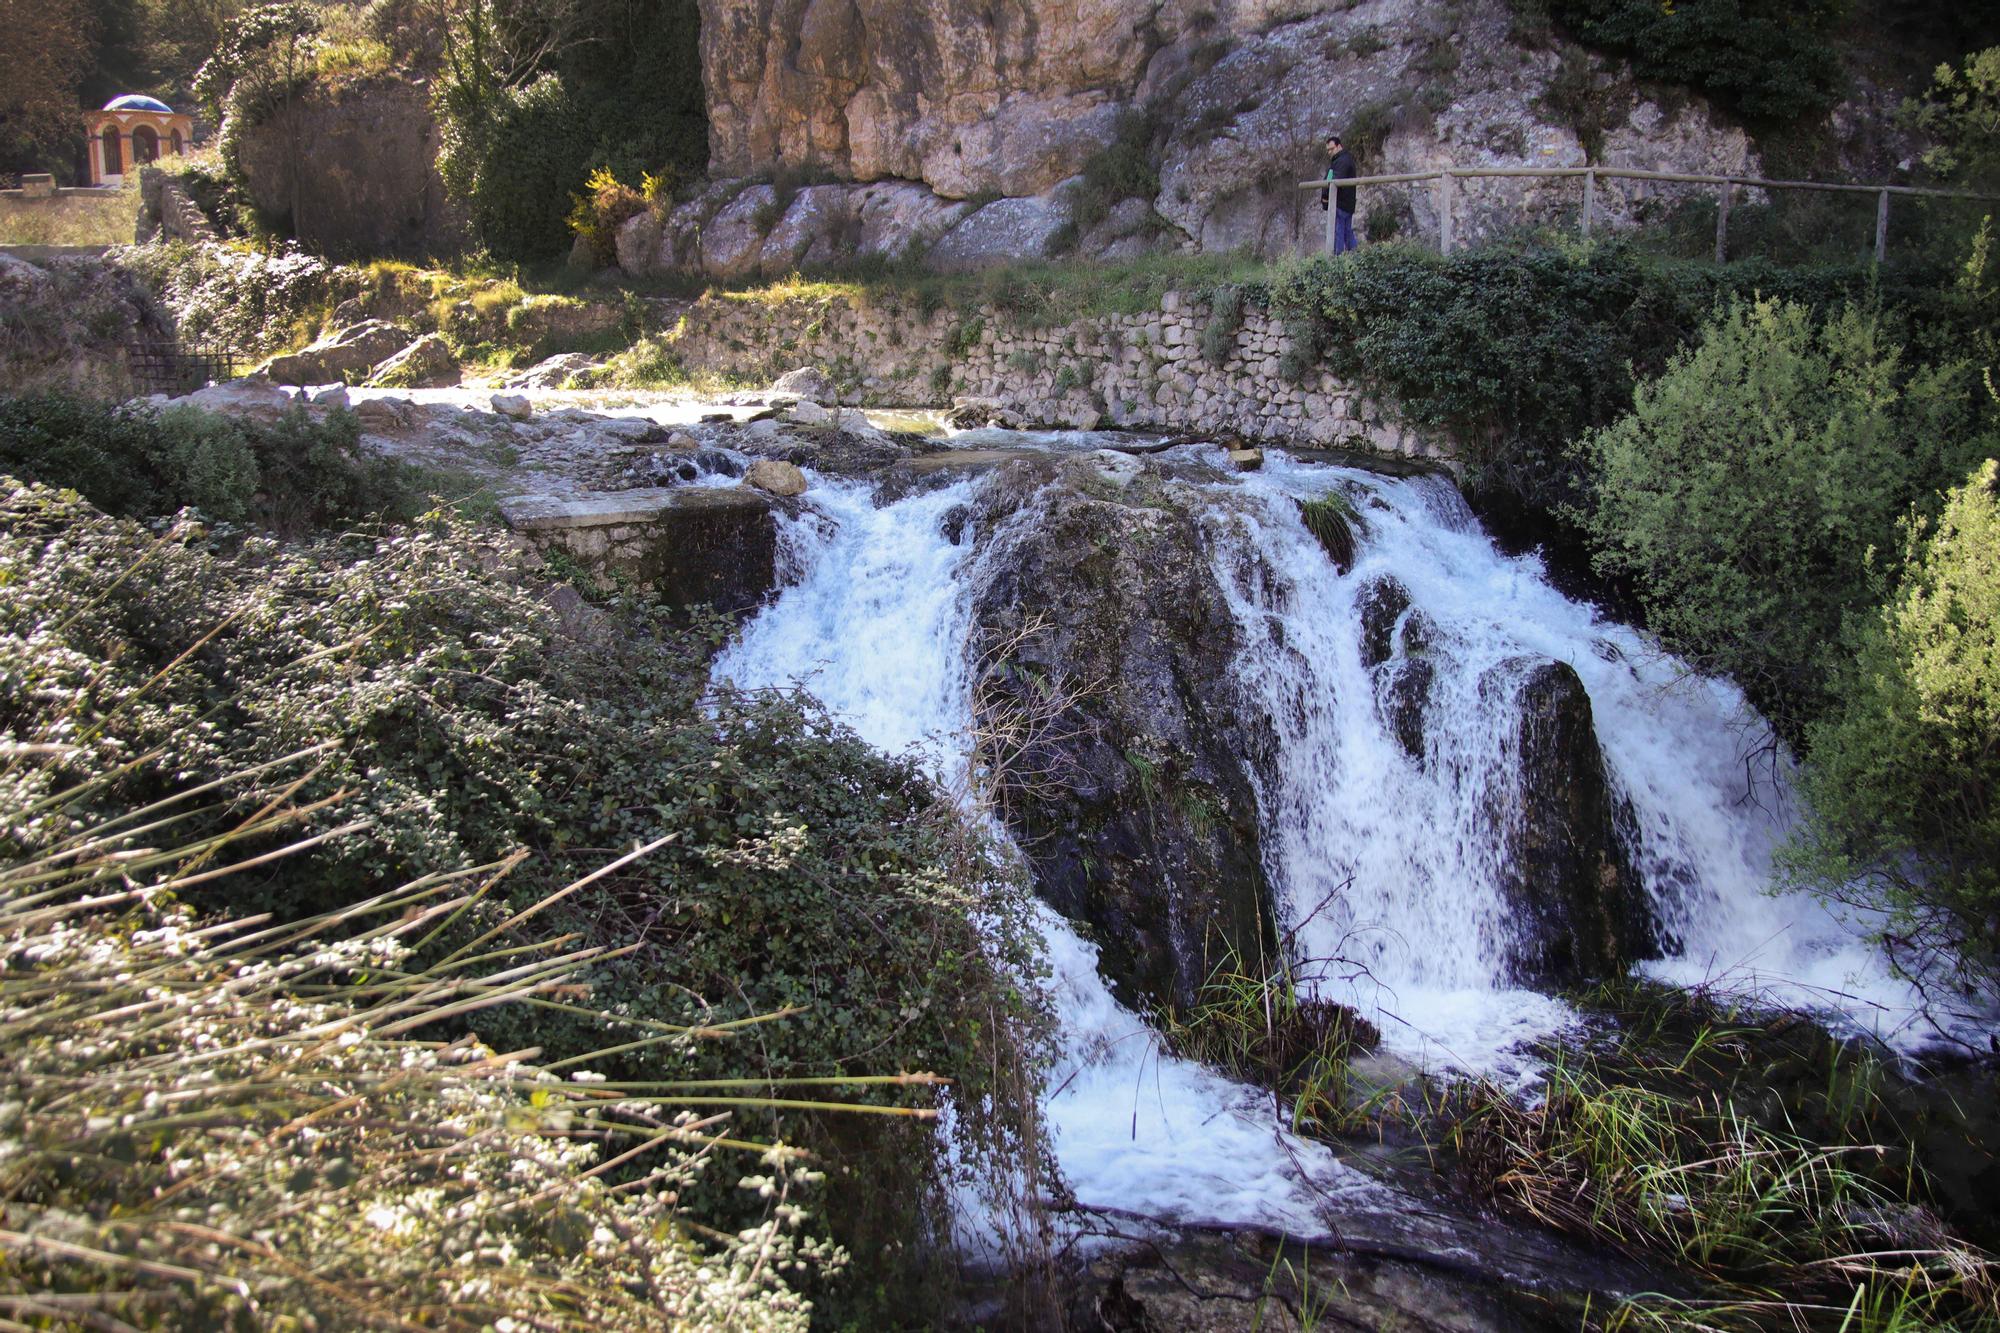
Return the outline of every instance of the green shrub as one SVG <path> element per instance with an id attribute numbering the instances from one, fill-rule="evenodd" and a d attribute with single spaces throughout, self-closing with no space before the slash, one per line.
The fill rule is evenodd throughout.
<path id="1" fill-rule="evenodd" d="M 1245 295 L 1241 286 L 1226 283 L 1212 292 L 1210 318 L 1202 333 L 1202 356 L 1211 365 L 1220 366 L 1228 360 L 1244 322 Z"/>
<path id="2" fill-rule="evenodd" d="M 702 1026 L 787 1013 L 746 1038 L 692 1049 L 647 1040 L 592 1063 L 611 1079 L 810 1078 L 931 1070 L 957 1082 L 961 1129 L 976 1143 L 1014 1147 L 1033 1102 L 1026 1066 L 1033 1008 L 1015 980 L 1034 969 L 1013 886 L 998 882 L 952 808 L 913 762 L 877 755 L 804 696 L 711 691 L 705 663 L 725 627 L 706 621 L 681 629 L 665 610 L 634 605 L 552 614 L 547 588 L 506 572 L 504 557 L 463 527 L 395 532 L 286 549 L 262 540 L 219 546 L 185 523 L 163 538 L 44 492 L 15 489 L 0 501 L 0 559 L 14 576 L 0 607 L 0 732 L 28 735 L 53 711 L 67 713 L 87 748 L 77 765 L 157 752 L 158 764 L 117 771 L 80 803 L 76 818 L 111 817 L 177 790 L 334 742 L 292 797 L 303 806 L 346 793 L 296 825 L 302 837 L 366 820 L 367 841 L 333 840 L 186 896 L 202 907 L 296 918 L 342 907 L 395 885 L 527 854 L 499 893 L 524 908 L 606 864 L 606 854 L 668 840 L 650 855 L 546 908 L 537 925 L 622 954 L 589 967 L 590 1007 L 481 1015 L 475 1026 L 496 1049 L 539 1048 L 554 1063 L 634 1039 L 594 1017 L 601 1008 L 640 1022 Z M 811 1111 L 770 1107 L 736 1129 L 821 1149 L 840 1182 L 826 1197 L 844 1236 L 894 1254 L 943 1206 L 941 1145 L 923 1128 L 886 1117 L 829 1125 Z M 187 824 L 183 837 L 226 827 L 286 778 L 274 777 Z M 733 1189 L 688 1200 L 723 1230 L 738 1229 Z M 928 1090 L 887 1084 L 867 1094 L 871 1105 L 928 1106 Z M 86 776 L 56 764 L 48 781 Z"/>
<path id="3" fill-rule="evenodd" d="M 1113 207 L 1126 199 L 1137 198 L 1151 201 L 1159 194 L 1160 188 L 1155 142 L 1158 126 L 1151 117 L 1130 111 L 1119 120 L 1112 141 L 1086 161 L 1079 181 L 1070 189 L 1071 221 L 1075 234 L 1079 238 L 1106 220 Z"/>
<path id="4" fill-rule="evenodd" d="M 584 193 L 573 198 L 568 224 L 571 230 L 588 243 L 595 263 L 599 268 L 613 264 L 618 260 L 616 247 L 619 230 L 626 221 L 647 209 L 647 201 L 641 191 L 623 184 L 608 169 L 599 168 L 586 180 Z"/>
<path id="5" fill-rule="evenodd" d="M 2000 178 L 2000 46 L 1967 55 L 1961 66 L 1943 65 L 1936 71 L 1932 85 L 1921 99 L 1913 99 L 1906 114 L 1912 126 L 1931 141 L 1923 159 L 1926 166 L 1943 178 L 1987 185 Z"/>
<path id="6" fill-rule="evenodd" d="M 1293 268 L 1272 286 L 1273 310 L 1289 322 L 1314 331 L 1328 370 L 1389 398 L 1416 427 L 1447 432 L 1460 442 L 1480 491 L 1506 493 L 1546 507 L 1572 492 L 1575 477 L 1562 446 L 1589 426 L 1610 420 L 1630 402 L 1633 361 L 1642 368 L 1677 341 L 1687 319 L 1680 291 L 1647 281 L 1632 253 L 1617 247 L 1573 248 L 1530 244 L 1499 245 L 1442 256 L 1411 245 L 1372 246 L 1339 262 L 1317 256 Z"/>
<path id="7" fill-rule="evenodd" d="M 285 533 L 298 533 L 367 517 L 410 518 L 421 508 L 415 473 L 403 465 L 361 454 L 357 419 L 341 410 L 317 418 L 301 405 L 268 423 L 211 414 L 185 406 L 158 411 L 140 407 L 116 407 L 63 394 L 0 399 L 0 473 L 76 490 L 107 512 L 134 517 L 162 516 L 190 506 L 214 521 L 257 523 Z"/>
<path id="8" fill-rule="evenodd" d="M 1692 86 L 1752 119 L 1774 122 L 1795 120 L 1825 110 L 1841 97 L 1847 84 L 1833 36 L 1847 8 L 1846 0 L 1689 0 L 1677 5 L 1648 0 L 1552 0 L 1550 10 L 1585 42 L 1630 58 L 1639 76 Z"/>
<path id="9" fill-rule="evenodd" d="M 674 0 L 632 9 L 609 7 L 581 13 L 573 40 L 554 55 L 540 43 L 549 35 L 546 20 L 534 5 L 506 1 L 455 7 L 446 42 L 447 62 L 437 93 L 444 147 L 440 165 L 448 192 L 468 205 L 476 233 L 492 255 L 522 263 L 551 258 L 567 245 L 569 201 L 601 167 L 626 182 L 654 176 L 656 194 L 675 180 L 696 177 L 707 163 L 707 127 L 698 49 L 700 15 L 695 0 Z"/>
<path id="10" fill-rule="evenodd" d="M 1873 906 L 1889 906 L 1897 915 L 1888 932 L 1898 940 L 1925 943 L 1941 939 L 1989 978 L 2000 972 L 2000 494 L 2000 465 L 1989 458 L 1966 484 L 1951 492 L 1936 523 L 1917 522 L 1908 529 L 1904 573 L 1886 606 L 1856 618 L 1849 639 L 1851 658 L 1838 673 L 1830 715 L 1812 728 L 1803 788 L 1810 819 L 1790 862 L 1798 879 L 1839 896 L 1860 890 Z"/>
<path id="11" fill-rule="evenodd" d="M 1576 242 L 1523 236 L 1444 256 L 1414 245 L 1371 246 L 1336 263 L 1321 255 L 1286 268 L 1270 284 L 1272 310 L 1293 328 L 1311 330 L 1329 371 L 1390 402 L 1411 426 L 1451 437 L 1467 463 L 1471 487 L 1493 521 L 1562 545 L 1566 539 L 1549 517 L 1580 497 L 1584 465 L 1568 446 L 1587 431 L 1610 423 L 1630 407 L 1635 383 L 1664 369 L 1670 355 L 1701 328 L 1719 302 L 1736 296 L 1773 295 L 1823 313 L 1876 293 L 1886 327 L 1922 360 L 1949 360 L 1993 322 L 1994 295 L 1979 284 L 1952 285 L 1927 272 L 1876 273 L 1868 265 L 1787 267 L 1756 258 L 1718 268 L 1709 263 L 1660 261 L 1623 241 Z"/>
<path id="12" fill-rule="evenodd" d="M 1822 321 L 1801 305 L 1771 299 L 1730 305 L 1657 381 L 1639 387 L 1631 414 L 1584 439 L 1579 449 L 1591 469 L 1591 500 L 1584 516 L 1602 572 L 1630 576 L 1651 624 L 1671 647 L 1704 668 L 1732 675 L 1793 741 L 1830 701 L 1826 687 L 1844 617 L 1872 602 L 1870 553 L 1891 548 L 1899 518 L 1962 472 L 1975 450 L 1969 368 L 1911 366 L 1873 312 L 1851 307 Z"/>

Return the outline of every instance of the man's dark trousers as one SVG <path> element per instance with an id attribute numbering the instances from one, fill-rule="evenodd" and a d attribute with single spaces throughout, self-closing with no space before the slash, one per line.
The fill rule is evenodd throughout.
<path id="1" fill-rule="evenodd" d="M 1333 253 L 1337 255 L 1358 249 L 1358 243 L 1353 230 L 1353 212 L 1348 210 L 1335 209 L 1335 233 Z"/>

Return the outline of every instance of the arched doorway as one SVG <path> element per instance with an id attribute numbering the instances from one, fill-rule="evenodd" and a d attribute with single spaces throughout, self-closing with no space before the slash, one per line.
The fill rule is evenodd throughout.
<path id="1" fill-rule="evenodd" d="M 101 136 L 103 165 L 102 169 L 105 177 L 123 175 L 123 161 L 120 137 L 115 126 L 106 126 L 103 130 Z"/>
<path id="2" fill-rule="evenodd" d="M 184 141 L 180 130 L 176 128 L 170 131 L 170 146 L 173 156 L 182 156 L 184 152 Z"/>
<path id="3" fill-rule="evenodd" d="M 133 157 L 135 166 L 143 165 L 157 160 L 159 156 L 159 140 L 158 133 L 150 127 L 141 125 L 134 130 L 132 136 Z"/>

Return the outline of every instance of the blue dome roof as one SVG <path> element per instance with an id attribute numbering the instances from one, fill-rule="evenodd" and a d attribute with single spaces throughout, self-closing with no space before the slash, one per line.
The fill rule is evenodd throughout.
<path id="1" fill-rule="evenodd" d="M 104 109 L 108 111 L 118 111 L 122 110 L 143 111 L 164 114 L 173 114 L 171 107 L 159 100 L 148 96 L 127 94 L 120 96 L 107 103 Z"/>

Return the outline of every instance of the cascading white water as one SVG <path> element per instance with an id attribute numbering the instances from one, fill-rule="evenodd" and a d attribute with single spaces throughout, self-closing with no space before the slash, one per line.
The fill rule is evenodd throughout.
<path id="1" fill-rule="evenodd" d="M 967 641 L 973 572 L 969 547 L 956 545 L 945 529 L 952 512 L 972 499 L 980 483 L 968 481 L 877 510 L 867 486 L 815 477 L 808 512 L 784 521 L 780 541 L 801 579 L 749 625 L 713 667 L 713 678 L 747 688 L 783 688 L 802 683 L 868 742 L 891 752 L 917 750 L 947 787 L 963 790 L 971 704 Z M 1330 1199 L 1387 1199 L 1390 1191 L 1337 1161 L 1325 1147 L 1276 1130 L 1267 1097 L 1163 1051 L 1146 1025 L 1114 999 L 1097 972 L 1097 950 L 1052 911 L 1037 910 L 1052 971 L 1052 998 L 1061 1029 L 1061 1062 L 1050 1074 L 1045 1116 L 1060 1168 L 1078 1200 L 1170 1218 L 1276 1225 L 1301 1236 L 1320 1233 L 1316 1210 Z"/>
<path id="2" fill-rule="evenodd" d="M 1306 958 L 1346 957 L 1367 963 L 1365 980 L 1329 972 L 1322 987 L 1380 1018 L 1389 1048 L 1432 1063 L 1499 1075 L 1531 1068 L 1516 1047 L 1572 1019 L 1557 1000 L 1504 985 L 1499 963 L 1510 924 L 1498 882 L 1505 855 L 1489 811 L 1518 785 L 1516 695 L 1523 659 L 1568 661 L 1588 690 L 1611 784 L 1633 812 L 1634 861 L 1682 953 L 1650 968 L 1672 982 L 1721 980 L 1849 1014 L 1857 1024 L 1916 1041 L 1913 997 L 1851 930 L 1805 899 L 1768 897 L 1771 849 L 1782 834 L 1782 777 L 1749 783 L 1742 757 L 1759 725 L 1734 688 L 1690 676 L 1639 636 L 1556 592 L 1535 559 L 1502 556 L 1448 484 L 1299 465 L 1275 454 L 1261 475 L 1215 482 L 1236 499 L 1210 515 L 1218 572 L 1245 634 L 1237 669 L 1245 700 L 1269 713 L 1278 741 L 1275 772 L 1259 779 L 1266 863 L 1297 951 Z M 961 514 L 983 483 L 970 479 L 878 509 L 867 485 L 815 476 L 804 515 L 783 521 L 781 542 L 792 582 L 716 662 L 715 677 L 748 688 L 806 687 L 874 746 L 922 752 L 945 785 L 964 791 L 972 700 L 967 647 L 977 569 Z M 1381 1210 L 1394 1193 L 1275 1125 L 1268 1098 L 1168 1054 L 1098 978 L 1095 949 L 1051 911 L 1041 911 L 1063 1048 L 1045 1110 L 1059 1165 L 1078 1199 L 1163 1217 L 1253 1222 L 1309 1233 L 1329 1200 Z M 1371 574 L 1393 572 L 1431 625 L 1438 670 L 1426 709 L 1424 763 L 1410 759 L 1382 720 L 1377 677 L 1361 665 L 1358 599 Z M 1340 577 L 1292 503 L 1337 489 L 1358 497 L 1367 526 L 1357 569 Z M 1088 441 L 1065 437 L 1039 442 L 1071 452 Z"/>
<path id="3" fill-rule="evenodd" d="M 1565 1021 L 1561 1005 L 1504 982 L 1504 948 L 1511 926 L 1500 879 L 1511 849 L 1493 816 L 1520 786 L 1518 689 L 1524 663 L 1553 660 L 1571 665 L 1588 693 L 1610 785 L 1635 818 L 1627 846 L 1674 953 L 1646 970 L 1677 985 L 1708 984 L 1839 1014 L 1846 1022 L 1908 1048 L 1937 1038 L 1912 987 L 1892 973 L 1859 931 L 1804 895 L 1772 895 L 1772 850 L 1784 838 L 1790 800 L 1781 761 L 1748 762 L 1766 729 L 1733 685 L 1693 675 L 1634 631 L 1557 592 L 1536 556 L 1507 557 L 1492 544 L 1450 484 L 1301 465 L 1279 455 L 1242 487 L 1259 500 L 1242 519 L 1216 515 L 1218 572 L 1246 636 L 1238 665 L 1248 699 L 1262 701 L 1281 740 L 1276 773 L 1259 782 L 1268 869 L 1303 958 L 1355 960 L 1367 969 L 1326 967 L 1326 990 L 1378 1017 L 1390 1049 L 1484 1073 L 1522 1067 L 1509 1047 Z M 1359 600 L 1375 575 L 1394 575 L 1424 620 L 1434 675 L 1424 707 L 1422 760 L 1412 757 L 1394 737 L 1383 701 L 1387 671 L 1362 665 Z M 1354 571 L 1340 576 L 1291 503 L 1339 491 L 1356 504 L 1365 532 Z"/>

